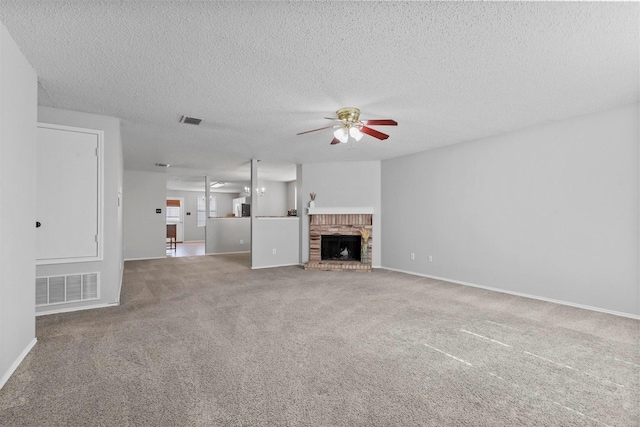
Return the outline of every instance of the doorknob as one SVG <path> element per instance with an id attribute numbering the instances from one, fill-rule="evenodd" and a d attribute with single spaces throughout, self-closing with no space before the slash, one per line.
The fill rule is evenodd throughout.
<path id="1" fill-rule="evenodd" d="M 37 228 L 41 227 L 41 223 L 38 221 L 36 221 L 36 228 Z"/>

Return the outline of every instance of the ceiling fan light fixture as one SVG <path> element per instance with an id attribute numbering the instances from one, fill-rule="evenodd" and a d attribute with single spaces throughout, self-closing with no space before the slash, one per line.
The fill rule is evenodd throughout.
<path id="1" fill-rule="evenodd" d="M 354 139 L 357 141 L 359 141 L 363 136 L 362 132 L 357 127 L 353 126 L 349 128 L 349 135 Z"/>
<path id="2" fill-rule="evenodd" d="M 334 131 L 334 135 L 336 139 L 345 144 L 348 140 L 349 135 L 346 128 L 342 127 L 337 129 Z"/>

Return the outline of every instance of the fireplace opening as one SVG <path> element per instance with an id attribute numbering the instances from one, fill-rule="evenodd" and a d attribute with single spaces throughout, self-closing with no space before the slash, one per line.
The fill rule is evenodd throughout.
<path id="1" fill-rule="evenodd" d="M 321 260 L 361 261 L 361 236 L 344 235 L 321 235 Z"/>

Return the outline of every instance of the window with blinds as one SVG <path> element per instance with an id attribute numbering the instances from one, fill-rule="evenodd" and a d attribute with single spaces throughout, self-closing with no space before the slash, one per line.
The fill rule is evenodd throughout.
<path id="1" fill-rule="evenodd" d="M 204 196 L 197 199 L 197 227 L 204 227 L 206 224 L 206 207 L 205 200 Z M 209 217 L 217 217 L 217 211 L 216 200 L 215 196 L 210 196 L 210 206 Z"/>
<path id="2" fill-rule="evenodd" d="M 166 199 L 166 223 L 176 223 L 180 222 L 181 216 L 181 201 L 173 199 Z"/>

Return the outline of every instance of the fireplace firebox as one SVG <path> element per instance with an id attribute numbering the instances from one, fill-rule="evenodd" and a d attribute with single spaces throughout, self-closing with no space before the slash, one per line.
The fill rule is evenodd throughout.
<path id="1" fill-rule="evenodd" d="M 371 272 L 372 266 L 373 237 L 372 232 L 373 208 L 309 208 L 309 260 L 304 266 L 305 270 L 342 271 Z"/>
<path id="2" fill-rule="evenodd" d="M 361 261 L 361 236 L 345 235 L 321 235 L 321 260 Z"/>

